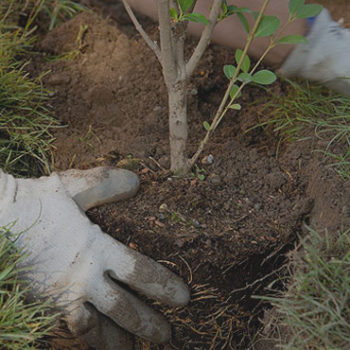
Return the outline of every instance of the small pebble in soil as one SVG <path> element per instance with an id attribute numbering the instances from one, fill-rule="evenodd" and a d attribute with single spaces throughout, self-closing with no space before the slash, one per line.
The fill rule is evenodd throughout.
<path id="1" fill-rule="evenodd" d="M 159 158 L 158 162 L 162 167 L 166 169 L 170 168 L 170 160 L 168 156 L 163 156 Z"/>
<path id="2" fill-rule="evenodd" d="M 193 220 L 193 224 L 195 228 L 201 228 L 201 224 L 196 220 Z"/>
<path id="3" fill-rule="evenodd" d="M 159 213 L 158 215 L 158 219 L 161 221 L 165 220 L 166 218 L 165 214 L 163 213 Z"/>
<path id="4" fill-rule="evenodd" d="M 209 179 L 210 181 L 213 185 L 217 185 L 221 184 L 221 177 L 218 175 L 214 173 L 213 173 L 209 175 Z"/>
<path id="5" fill-rule="evenodd" d="M 209 155 L 202 158 L 201 163 L 206 165 L 210 165 L 213 164 L 214 160 L 214 156 L 211 154 L 209 154 Z"/>
<path id="6" fill-rule="evenodd" d="M 169 210 L 168 205 L 166 203 L 162 203 L 159 207 L 159 212 L 161 213 L 168 212 Z"/>
<path id="7" fill-rule="evenodd" d="M 260 203 L 256 203 L 254 206 L 254 210 L 257 211 L 258 211 L 262 208 L 262 204 Z"/>
<path id="8" fill-rule="evenodd" d="M 138 245 L 132 242 L 130 242 L 129 245 L 130 248 L 134 250 L 138 250 Z"/>
<path id="9" fill-rule="evenodd" d="M 199 93 L 198 92 L 197 88 L 193 88 L 190 90 L 190 94 L 194 96 L 195 96 Z"/>
<path id="10" fill-rule="evenodd" d="M 180 248 L 182 248 L 184 246 L 185 242 L 185 240 L 183 239 L 177 239 L 175 242 L 176 245 Z"/>

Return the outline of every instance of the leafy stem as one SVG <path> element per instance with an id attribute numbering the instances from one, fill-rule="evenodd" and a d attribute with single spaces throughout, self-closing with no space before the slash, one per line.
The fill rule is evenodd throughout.
<path id="1" fill-rule="evenodd" d="M 213 132 L 221 122 L 229 109 L 241 110 L 241 105 L 233 103 L 241 94 L 244 87 L 252 81 L 259 84 L 266 85 L 273 83 L 276 79 L 275 74 L 267 70 L 262 70 L 256 73 L 258 68 L 269 52 L 279 44 L 298 44 L 307 42 L 305 37 L 298 35 L 288 35 L 281 37 L 287 27 L 296 20 L 318 15 L 323 8 L 319 5 L 304 4 L 304 0 L 289 0 L 289 7 L 290 14 L 288 20 L 280 28 L 280 23 L 279 19 L 273 16 L 264 16 L 266 8 L 269 4 L 269 0 L 265 0 L 259 12 L 253 14 L 256 18 L 253 28 L 249 31 L 246 44 L 243 51 L 237 49 L 236 54 L 237 67 L 232 66 L 225 66 L 224 69 L 225 74 L 230 80 L 223 98 L 211 124 L 204 122 L 204 126 L 207 131 L 196 152 L 190 160 L 190 167 L 193 167 Z M 254 39 L 260 36 L 270 36 L 270 41 L 268 46 L 251 70 L 249 72 L 250 64 L 250 60 L 247 53 Z M 240 86 L 235 85 L 237 81 L 241 81 Z M 246 26 L 243 20 L 242 24 L 247 30 L 247 24 Z"/>
<path id="2" fill-rule="evenodd" d="M 238 95 L 238 94 L 243 88 L 246 84 L 244 82 L 234 95 L 229 104 L 225 109 L 225 107 L 230 96 L 231 91 L 233 86 L 237 80 L 240 71 L 248 51 L 255 37 L 256 32 L 262 19 L 270 0 L 265 0 L 260 10 L 257 18 L 251 30 L 248 35 L 246 44 L 237 66 L 236 70 L 227 88 L 223 98 L 218 109 L 210 126 L 206 133 L 205 137 L 200 143 L 198 149 L 189 162 L 191 167 L 193 167 L 209 139 L 212 133 L 215 129 L 226 113 L 229 108 L 229 106 Z"/>

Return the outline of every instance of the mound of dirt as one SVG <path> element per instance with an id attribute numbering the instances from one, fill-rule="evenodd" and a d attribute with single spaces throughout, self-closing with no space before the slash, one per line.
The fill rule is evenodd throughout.
<path id="1" fill-rule="evenodd" d="M 183 277 L 192 289 L 192 301 L 184 308 L 171 309 L 158 305 L 153 306 L 164 312 L 174 327 L 172 346 L 159 346 L 139 342 L 138 349 L 245 349 L 261 327 L 260 320 L 265 306 L 251 296 L 266 293 L 265 288 L 269 283 L 284 272 L 285 253 L 293 247 L 298 235 L 302 234 L 304 221 L 318 228 L 338 229 L 342 223 L 350 224 L 350 183 L 344 184 L 333 171 L 326 168 L 324 160 L 312 152 L 317 145 L 313 139 L 281 149 L 277 158 L 275 150 L 278 140 L 266 135 L 260 128 L 245 135 L 244 131 L 257 122 L 256 107 L 248 103 L 263 97 L 263 91 L 253 87 L 248 89 L 241 103 L 246 106 L 242 113 L 232 112 L 221 125 L 207 147 L 204 155 L 213 154 L 214 162 L 210 165 L 198 164 L 197 174 L 182 178 L 172 177 L 165 169 L 168 165 L 167 95 L 158 61 L 128 24 L 119 24 L 95 14 L 84 13 L 54 30 L 44 38 L 40 46 L 43 56 L 32 63 L 32 68 L 40 72 L 50 69 L 51 73 L 44 78 L 45 86 L 53 91 L 52 104 L 64 127 L 55 132 L 56 142 L 55 166 L 58 170 L 72 167 L 86 168 L 98 165 L 116 165 L 120 160 L 135 157 L 140 159 L 133 168 L 141 177 L 141 188 L 136 197 L 131 200 L 91 210 L 89 215 L 102 229 L 127 245 L 159 261 Z M 202 123 L 211 117 L 220 100 L 226 81 L 221 67 L 230 62 L 232 51 L 210 46 L 189 88 L 190 141 L 187 152 L 193 152 L 204 133 Z M 156 25 L 146 21 L 146 28 L 156 40 Z M 278 92 L 284 87 L 276 83 L 274 87 Z M 199 179 L 198 174 L 204 175 L 204 180 Z"/>

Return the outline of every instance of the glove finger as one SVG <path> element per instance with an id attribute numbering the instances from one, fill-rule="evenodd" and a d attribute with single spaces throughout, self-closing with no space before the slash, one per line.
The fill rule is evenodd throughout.
<path id="1" fill-rule="evenodd" d="M 100 313 L 90 304 L 84 304 L 86 305 L 81 305 L 70 312 L 66 317 L 68 326 L 72 333 L 77 336 L 90 346 L 98 350 L 113 350 L 117 349 L 128 350 L 133 350 L 133 343 L 132 336 L 118 326 L 112 321 Z"/>
<path id="2" fill-rule="evenodd" d="M 187 304 L 190 296 L 188 288 L 182 280 L 168 269 L 149 258 L 127 247 L 104 233 L 104 239 L 99 240 L 96 244 L 102 244 L 99 250 L 104 257 L 104 269 L 113 279 L 125 283 L 132 289 L 151 298 L 170 305 L 179 306 Z"/>
<path id="3" fill-rule="evenodd" d="M 103 315 L 96 310 L 95 312 L 98 313 L 99 325 L 97 334 L 92 334 L 92 336 L 89 335 L 89 338 L 85 338 L 86 342 L 97 350 L 133 350 L 133 339 L 132 335 L 124 330 L 118 326 L 111 320 L 107 317 Z M 95 344 L 92 343 L 95 339 Z"/>
<path id="4" fill-rule="evenodd" d="M 84 212 L 85 211 L 93 207 L 103 204 L 129 198 L 135 195 L 139 187 L 139 180 L 137 175 L 128 170 L 103 167 L 99 167 L 87 170 L 80 170 L 72 169 L 58 174 L 62 183 L 69 194 Z"/>
<path id="5" fill-rule="evenodd" d="M 119 286 L 106 275 L 102 281 L 95 282 L 90 285 L 87 297 L 89 301 L 95 306 L 97 310 L 112 320 L 118 325 L 131 333 L 156 343 L 164 343 L 169 341 L 171 332 L 169 324 L 163 316 L 156 312 L 136 298 L 136 297 Z"/>
<path id="6" fill-rule="evenodd" d="M 65 319 L 71 332 L 76 336 L 80 337 L 91 329 L 97 326 L 97 319 L 93 313 L 91 312 L 90 308 L 87 308 L 83 305 L 77 305 L 71 304 L 67 309 L 67 314 L 65 317 Z"/>

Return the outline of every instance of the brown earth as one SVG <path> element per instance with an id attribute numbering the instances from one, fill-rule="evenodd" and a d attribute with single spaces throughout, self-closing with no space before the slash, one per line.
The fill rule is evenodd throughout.
<path id="1" fill-rule="evenodd" d="M 320 141 L 312 137 L 307 141 L 282 146 L 277 155 L 278 135 L 267 134 L 262 128 L 246 133 L 251 126 L 257 125 L 259 104 L 251 102 L 267 98 L 264 91 L 254 87 L 248 88 L 242 99 L 243 112 L 231 112 L 220 126 L 202 156 L 212 154 L 215 161 L 211 165 L 199 163 L 195 173 L 185 178 L 174 178 L 166 169 L 169 165 L 169 150 L 167 124 L 167 97 L 158 62 L 135 31 L 118 4 L 108 2 L 102 7 L 97 7 L 98 12 L 108 14 L 110 19 L 103 19 L 99 14 L 83 13 L 49 33 L 40 44 L 42 55 L 33 61 L 31 68 L 37 71 L 52 70 L 44 79 L 44 85 L 52 91 L 52 104 L 57 116 L 65 127 L 55 131 L 55 168 L 59 170 L 75 167 L 88 168 L 99 165 L 117 165 L 122 160 L 130 166 L 130 158 L 140 159 L 132 168 L 141 177 L 141 188 L 136 198 L 89 211 L 90 218 L 112 236 L 133 248 L 159 261 L 183 277 L 192 289 L 192 300 L 188 306 L 173 310 L 163 306 L 153 305 L 166 314 L 173 327 L 172 346 L 159 346 L 137 341 L 137 349 L 247 349 L 261 327 L 260 321 L 266 306 L 250 296 L 264 294 L 269 283 L 283 273 L 284 254 L 291 249 L 307 223 L 320 230 L 335 230 L 350 224 L 350 181 L 344 183 L 328 165 L 328 161 L 321 154 L 313 151 L 320 147 Z M 231 61 L 232 50 L 211 46 L 206 53 L 189 87 L 189 154 L 195 151 L 199 141 L 204 135 L 203 122 L 210 119 L 220 101 L 226 82 L 221 67 Z M 156 26 L 145 19 L 144 24 L 147 31 L 156 38 Z M 286 87 L 279 82 L 272 87 L 276 93 L 283 93 Z M 74 348 L 56 341 L 52 348 Z M 197 175 L 204 175 L 205 179 L 201 181 Z"/>

